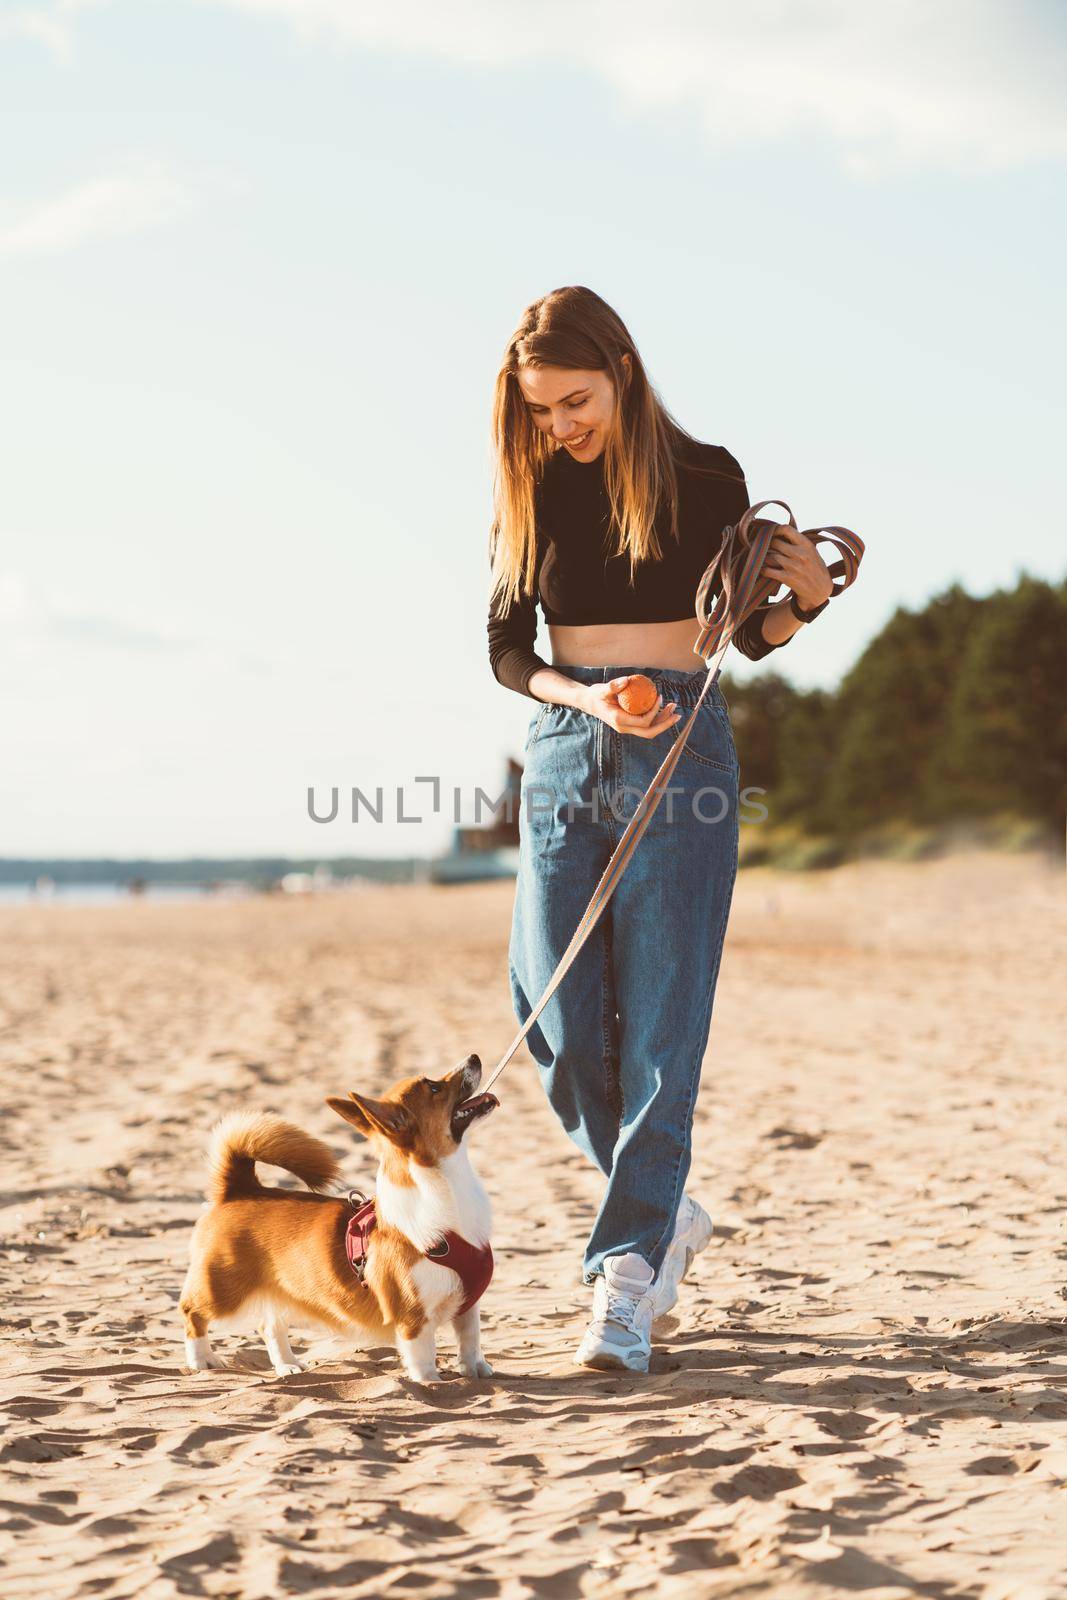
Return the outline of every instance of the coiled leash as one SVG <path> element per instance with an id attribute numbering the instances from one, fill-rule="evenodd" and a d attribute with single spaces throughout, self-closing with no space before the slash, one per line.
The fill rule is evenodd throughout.
<path id="1" fill-rule="evenodd" d="M 747 509 L 737 524 L 724 530 L 722 546 L 703 574 L 696 597 L 696 618 L 702 627 L 694 651 L 707 662 L 707 677 L 694 708 L 645 793 L 617 845 L 570 942 L 536 1005 L 491 1073 L 482 1092 L 490 1090 L 538 1018 L 578 954 L 611 897 L 639 841 L 661 801 L 707 693 L 715 679 L 733 635 L 749 615 L 785 585 L 762 571 L 773 538 L 785 525 L 798 532 L 791 508 L 784 502 L 769 499 Z M 862 540 L 850 530 L 837 526 L 802 531 L 815 546 L 826 541 L 836 547 L 841 557 L 827 568 L 834 581 L 831 599 L 854 583 L 865 548 Z M 789 516 L 786 524 L 756 516 L 765 506 L 779 505 Z M 719 591 L 710 614 L 707 610 L 708 597 Z"/>

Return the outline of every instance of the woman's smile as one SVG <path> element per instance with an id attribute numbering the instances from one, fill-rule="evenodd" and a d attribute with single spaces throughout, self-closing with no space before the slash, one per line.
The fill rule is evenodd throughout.
<path id="1" fill-rule="evenodd" d="M 580 451 L 586 447 L 591 442 L 595 430 L 589 429 L 584 432 L 562 442 L 573 451 Z"/>

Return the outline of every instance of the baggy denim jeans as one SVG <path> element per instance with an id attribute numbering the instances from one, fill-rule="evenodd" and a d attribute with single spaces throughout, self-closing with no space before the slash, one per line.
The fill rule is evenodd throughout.
<path id="1" fill-rule="evenodd" d="M 584 1254 L 584 1281 L 592 1282 L 609 1256 L 636 1251 L 658 1274 L 671 1239 L 689 1167 L 693 1114 L 737 867 L 738 825 L 738 763 L 725 700 L 717 683 L 710 688 L 669 786 L 609 902 L 574 963 L 526 1038 L 548 1098 L 565 1130 L 608 1181 Z M 569 942 L 615 846 L 704 685 L 706 672 L 680 673 L 623 665 L 598 668 L 558 666 L 554 669 L 585 685 L 644 670 L 666 702 L 676 700 L 683 720 L 651 740 L 617 732 L 599 719 L 573 708 L 544 703 L 531 719 L 520 793 L 520 852 L 508 961 L 513 1003 L 520 1024 L 526 1021 Z"/>

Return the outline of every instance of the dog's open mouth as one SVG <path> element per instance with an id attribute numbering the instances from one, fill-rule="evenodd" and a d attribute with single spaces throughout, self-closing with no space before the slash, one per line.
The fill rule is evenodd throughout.
<path id="1" fill-rule="evenodd" d="M 500 1103 L 492 1093 L 484 1093 L 473 1096 L 457 1105 L 452 1112 L 451 1131 L 454 1139 L 458 1141 L 469 1124 L 490 1113 Z"/>

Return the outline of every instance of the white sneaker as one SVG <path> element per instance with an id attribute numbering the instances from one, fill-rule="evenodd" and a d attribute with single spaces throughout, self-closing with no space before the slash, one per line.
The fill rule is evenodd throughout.
<path id="1" fill-rule="evenodd" d="M 629 1253 L 606 1259 L 604 1274 L 595 1279 L 593 1302 L 593 1319 L 574 1356 L 575 1363 L 602 1370 L 623 1370 L 647 1372 L 651 1348 L 651 1328 L 654 1312 L 650 1291 L 654 1275 L 650 1266 L 639 1254 Z"/>
<path id="2" fill-rule="evenodd" d="M 686 1276 L 695 1255 L 705 1248 L 713 1236 L 713 1226 L 711 1218 L 695 1200 L 685 1193 L 679 1207 L 673 1237 L 660 1271 L 652 1287 L 653 1317 L 658 1318 L 670 1311 L 677 1302 L 679 1282 Z"/>

